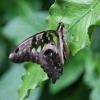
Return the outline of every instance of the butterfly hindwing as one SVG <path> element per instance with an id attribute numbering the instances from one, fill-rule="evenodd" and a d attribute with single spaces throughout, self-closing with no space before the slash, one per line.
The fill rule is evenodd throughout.
<path id="1" fill-rule="evenodd" d="M 41 66 L 47 74 L 51 79 L 54 84 L 58 78 L 59 80 L 60 75 L 61 75 L 63 70 L 63 66 L 61 62 L 60 61 L 60 57 L 57 51 L 57 48 L 55 44 L 51 42 L 47 44 L 46 44 L 40 54 L 40 62 Z"/>

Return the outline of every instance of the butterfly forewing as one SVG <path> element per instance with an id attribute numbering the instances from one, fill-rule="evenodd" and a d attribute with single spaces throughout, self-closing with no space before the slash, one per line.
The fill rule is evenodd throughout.
<path id="1" fill-rule="evenodd" d="M 32 49 L 36 48 L 35 49 L 35 50 L 39 49 L 37 48 L 41 46 L 42 48 L 45 43 L 45 38 L 43 38 L 44 36 L 44 34 L 48 34 L 48 37 L 50 33 L 51 34 L 54 33 L 55 35 L 55 31 L 53 30 L 49 30 L 49 32 L 48 31 L 44 31 L 36 34 L 28 38 L 18 45 L 15 49 L 10 55 L 9 57 L 13 62 L 18 63 L 22 63 L 22 62 L 31 60 L 32 56 L 31 58 L 32 54 Z M 33 55 L 38 52 L 36 50 L 36 53 L 35 51 Z"/>

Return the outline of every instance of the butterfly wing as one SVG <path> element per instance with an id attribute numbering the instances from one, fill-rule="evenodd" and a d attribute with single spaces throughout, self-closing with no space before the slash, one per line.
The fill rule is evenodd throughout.
<path id="1" fill-rule="evenodd" d="M 64 26 L 61 22 L 56 30 L 49 30 L 38 33 L 30 37 L 25 40 L 15 48 L 15 50 L 11 53 L 9 57 L 10 59 L 11 60 L 16 63 L 21 63 L 26 61 L 30 61 L 40 64 L 41 66 L 47 74 L 50 79 L 51 79 L 54 84 L 56 81 L 60 76 L 62 74 L 64 62 L 64 57 L 65 57 L 68 55 L 64 56 L 65 55 L 67 51 L 65 47 L 66 47 L 65 40 L 64 42 L 63 35 L 63 30 Z M 53 41 L 53 37 L 52 34 L 56 36 L 58 38 L 56 42 L 58 43 L 55 43 L 54 39 Z M 41 47 L 41 48 L 38 52 L 38 48 Z"/>
<path id="2" fill-rule="evenodd" d="M 31 61 L 31 60 L 35 62 L 38 55 L 38 54 L 37 50 L 40 45 L 42 48 L 45 43 L 50 41 L 51 39 L 52 41 L 52 37 L 51 34 L 55 34 L 55 31 L 53 30 L 47 30 L 49 31 L 44 31 L 36 34 L 28 38 L 18 45 L 12 53 L 10 54 L 9 59 L 12 61 L 16 63 L 21 63 L 25 61 Z M 35 49 L 35 52 L 32 52 L 32 49 Z"/>
<path id="3" fill-rule="evenodd" d="M 49 78 L 51 78 L 53 83 L 55 83 L 57 79 L 58 79 L 62 72 L 63 67 L 60 62 L 60 57 L 58 53 L 57 48 L 54 42 L 53 41 L 53 37 L 52 39 L 51 33 L 54 33 L 55 35 L 55 31 L 45 31 L 38 33 L 35 35 L 30 37 L 25 40 L 19 45 L 16 48 L 10 55 L 11 56 L 10 58 L 13 62 L 17 63 L 21 63 L 25 61 L 30 61 L 40 64 L 41 66 L 47 74 Z M 42 46 L 42 48 L 38 53 L 37 49 L 39 48 L 37 47 Z M 32 49 L 35 48 L 36 50 L 35 52 L 32 52 Z"/>
<path id="4" fill-rule="evenodd" d="M 59 80 L 59 78 L 61 75 L 63 70 L 63 66 L 60 60 L 60 57 L 56 46 L 55 43 L 49 42 L 51 43 L 46 44 L 41 52 L 39 58 L 40 56 L 40 62 L 41 66 L 47 74 L 50 79 L 51 77 L 52 82 L 55 83 L 58 78 Z"/>

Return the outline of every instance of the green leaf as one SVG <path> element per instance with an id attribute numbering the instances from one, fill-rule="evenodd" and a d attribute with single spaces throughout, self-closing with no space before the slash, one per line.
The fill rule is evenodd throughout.
<path id="1" fill-rule="evenodd" d="M 26 73 L 22 78 L 23 82 L 22 85 L 19 90 L 19 98 L 20 100 L 24 100 L 25 97 L 28 96 L 28 95 L 30 91 L 30 90 L 35 88 L 39 85 L 45 80 L 47 80 L 48 77 L 47 76 L 45 72 L 41 69 L 39 65 L 31 63 L 30 64 L 26 64 L 25 69 L 26 67 Z"/>
<path id="2" fill-rule="evenodd" d="M 67 35 L 66 39 L 68 40 L 68 44 L 71 51 L 73 55 L 77 53 L 79 50 L 85 48 L 88 44 L 89 46 L 90 42 L 89 37 L 87 33 L 88 33 L 88 28 L 92 25 L 100 25 L 100 0 L 83 0 L 85 1 L 79 0 L 56 0 L 54 4 L 51 6 L 50 11 L 50 17 L 49 15 L 48 20 L 50 27 L 54 27 L 57 26 L 58 22 L 63 22 L 65 24 L 65 28 L 68 29 L 68 33 L 66 33 Z"/>
<path id="3" fill-rule="evenodd" d="M 50 91 L 55 94 L 55 93 L 59 93 L 58 92 L 66 87 L 67 87 L 76 81 L 80 76 L 81 75 L 82 75 L 84 67 L 84 57 L 85 59 L 84 51 L 82 51 L 79 53 L 74 57 L 69 60 L 69 63 L 65 63 L 63 75 L 61 76 L 59 80 L 57 80 L 56 84 L 50 84 Z"/>
<path id="4" fill-rule="evenodd" d="M 16 64 L 11 64 L 11 68 L 4 73 L 2 77 L 1 79 L 0 77 L 0 100 L 19 100 L 18 97 L 18 93 L 17 90 L 18 92 L 18 87 L 21 83 L 21 77 L 22 75 L 25 71 L 22 64 L 20 66 Z M 37 88 L 32 91 L 31 92 L 31 93 L 28 99 L 26 100 L 38 100 L 39 96 L 41 92 L 41 89 L 43 88 Z"/>

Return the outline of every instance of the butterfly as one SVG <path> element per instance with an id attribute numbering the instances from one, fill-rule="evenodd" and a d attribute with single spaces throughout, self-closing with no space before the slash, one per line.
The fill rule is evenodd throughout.
<path id="1" fill-rule="evenodd" d="M 64 35 L 64 24 L 61 22 L 60 22 L 56 30 L 49 30 L 40 32 L 35 34 L 36 35 L 30 36 L 30 37 L 26 39 L 21 43 L 10 53 L 9 58 L 12 62 L 17 63 L 22 63 L 28 61 L 30 61 L 34 63 L 40 64 L 44 71 L 45 72 L 46 72 L 48 76 L 52 81 L 54 84 L 58 78 L 59 80 L 59 78 L 62 74 L 64 66 L 64 59 L 67 59 L 69 54 L 69 51 L 67 43 L 65 42 Z"/>

